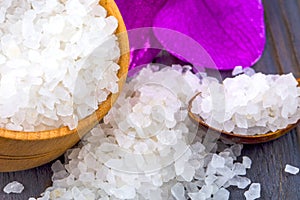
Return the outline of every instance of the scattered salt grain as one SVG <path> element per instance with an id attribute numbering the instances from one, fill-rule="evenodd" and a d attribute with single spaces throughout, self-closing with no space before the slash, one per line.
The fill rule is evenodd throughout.
<path id="1" fill-rule="evenodd" d="M 222 157 L 216 154 L 214 154 L 212 158 L 212 159 L 211 163 L 212 167 L 217 168 L 224 168 L 225 164 L 225 159 Z"/>
<path id="2" fill-rule="evenodd" d="M 112 193 L 118 198 L 121 199 L 132 199 L 134 198 L 136 194 L 135 189 L 132 185 L 132 187 L 125 185 L 117 189 L 113 189 Z"/>
<path id="3" fill-rule="evenodd" d="M 176 200 L 184 200 L 186 199 L 184 195 L 185 194 L 183 185 L 180 183 L 175 184 L 171 189 L 171 192 L 173 196 Z"/>
<path id="4" fill-rule="evenodd" d="M 245 74 L 246 75 L 251 76 L 255 74 L 255 70 L 250 67 L 244 68 L 241 66 L 237 66 L 233 69 L 232 74 L 232 76 L 236 76 L 241 74 Z"/>
<path id="5" fill-rule="evenodd" d="M 224 188 L 222 188 L 216 192 L 213 196 L 213 200 L 228 200 L 230 195 L 230 192 Z"/>
<path id="6" fill-rule="evenodd" d="M 251 167 L 252 162 L 250 158 L 246 156 L 241 157 L 243 158 L 242 164 L 243 164 L 245 168 L 250 169 Z"/>
<path id="7" fill-rule="evenodd" d="M 241 66 L 236 66 L 233 70 L 232 72 L 232 76 L 235 76 L 239 74 L 241 74 L 245 71 L 243 71 L 243 67 Z"/>
<path id="8" fill-rule="evenodd" d="M 236 186 L 240 189 L 245 189 L 251 182 L 251 180 L 246 177 L 236 176 L 235 177 L 230 180 L 229 179 L 229 184 L 232 185 Z"/>
<path id="9" fill-rule="evenodd" d="M 292 166 L 288 164 L 286 164 L 284 171 L 291 174 L 295 175 L 299 173 L 299 168 Z"/>
<path id="10" fill-rule="evenodd" d="M 243 145 L 239 144 L 235 144 L 231 146 L 230 149 L 232 151 L 233 155 L 237 157 L 240 156 L 242 151 Z"/>
<path id="11" fill-rule="evenodd" d="M 13 193 L 22 193 L 23 189 L 24 191 L 24 186 L 20 183 L 16 181 L 14 181 L 8 184 L 4 187 L 3 191 L 8 194 Z"/>
<path id="12" fill-rule="evenodd" d="M 233 166 L 233 173 L 236 175 L 246 175 L 246 169 L 244 165 L 240 163 L 235 163 Z"/>
<path id="13" fill-rule="evenodd" d="M 243 70 L 244 74 L 248 75 L 249 76 L 253 76 L 255 74 L 255 70 L 250 67 L 246 68 Z"/>
<path id="14" fill-rule="evenodd" d="M 191 181 L 193 178 L 195 174 L 195 168 L 189 164 L 185 164 L 184 170 L 183 173 L 180 174 L 182 178 L 186 181 Z"/>
<path id="15" fill-rule="evenodd" d="M 54 173 L 57 172 L 64 170 L 66 169 L 64 167 L 60 160 L 58 160 L 56 161 L 52 164 L 51 169 Z"/>
<path id="16" fill-rule="evenodd" d="M 252 183 L 249 188 L 249 190 L 247 190 L 244 194 L 244 195 L 246 198 L 246 200 L 253 200 L 257 199 L 261 197 L 261 185 L 258 183 Z"/>

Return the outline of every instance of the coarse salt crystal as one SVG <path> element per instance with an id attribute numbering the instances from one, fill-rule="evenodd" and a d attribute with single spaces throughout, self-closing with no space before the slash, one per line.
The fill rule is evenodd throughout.
<path id="1" fill-rule="evenodd" d="M 250 169 L 251 167 L 252 162 L 250 158 L 246 156 L 241 157 L 243 158 L 242 164 L 246 167 L 244 168 Z"/>
<path id="2" fill-rule="evenodd" d="M 261 197 L 261 185 L 258 183 L 252 183 L 249 188 L 244 194 L 244 195 L 246 198 L 246 200 L 253 200 L 257 199 Z"/>
<path id="3" fill-rule="evenodd" d="M 171 192 L 173 196 L 176 200 L 184 200 L 186 199 L 184 195 L 184 188 L 182 184 L 180 183 L 175 184 L 171 189 Z"/>
<path id="4" fill-rule="evenodd" d="M 136 192 L 134 188 L 135 187 L 131 187 L 129 186 L 125 185 L 117 189 L 115 189 L 112 191 L 114 196 L 115 196 L 120 199 L 132 199 L 136 196 Z"/>
<path id="5" fill-rule="evenodd" d="M 230 195 L 230 192 L 224 188 L 222 188 L 216 192 L 213 196 L 213 200 L 228 200 Z"/>
<path id="6" fill-rule="evenodd" d="M 232 76 L 236 76 L 236 75 L 244 73 L 243 72 L 243 67 L 241 66 L 237 66 L 233 69 L 232 74 Z"/>
<path id="7" fill-rule="evenodd" d="M 23 189 L 24 191 L 24 186 L 20 183 L 16 181 L 14 181 L 8 184 L 4 187 L 3 191 L 8 194 L 13 193 L 22 193 Z"/>
<path id="8" fill-rule="evenodd" d="M 246 169 L 244 165 L 240 163 L 234 163 L 233 168 L 233 173 L 235 173 L 235 175 L 246 175 Z"/>
<path id="9" fill-rule="evenodd" d="M 249 76 L 253 76 L 255 74 L 255 70 L 250 67 L 249 67 L 247 69 L 246 67 L 243 71 L 245 72 L 243 73 Z"/>
<path id="10" fill-rule="evenodd" d="M 291 174 L 295 175 L 299 173 L 299 168 L 293 166 L 288 164 L 286 164 L 284 171 Z"/>
<path id="11" fill-rule="evenodd" d="M 239 188 L 241 189 L 245 189 L 251 182 L 251 180 L 246 177 L 237 176 L 233 177 L 230 181 L 229 179 L 229 184 L 231 185 L 235 185 Z"/>

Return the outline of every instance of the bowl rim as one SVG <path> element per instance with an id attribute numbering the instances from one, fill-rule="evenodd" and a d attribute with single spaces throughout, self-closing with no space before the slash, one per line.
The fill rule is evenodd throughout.
<path id="1" fill-rule="evenodd" d="M 110 94 L 106 100 L 99 105 L 97 110 L 92 114 L 78 121 L 78 125 L 76 129 L 71 130 L 66 126 L 59 127 L 59 128 L 42 131 L 31 132 L 17 131 L 0 128 L 0 138 L 18 140 L 29 141 L 44 140 L 55 139 L 77 133 L 80 134 L 90 129 L 100 121 L 107 113 L 113 104 L 116 100 L 126 80 L 129 64 L 130 59 L 129 42 L 127 31 L 124 21 L 119 9 L 114 0 L 102 0 L 98 3 L 107 10 L 107 17 L 113 16 L 117 19 L 118 23 L 118 27 L 115 32 L 115 35 L 118 37 L 121 54 L 118 63 L 120 67 L 118 73 L 119 83 L 119 92 L 115 94 Z"/>

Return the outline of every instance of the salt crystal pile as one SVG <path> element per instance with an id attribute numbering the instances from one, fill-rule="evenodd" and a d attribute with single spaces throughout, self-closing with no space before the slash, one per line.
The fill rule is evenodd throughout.
<path id="1" fill-rule="evenodd" d="M 22 193 L 23 189 L 24 191 L 24 186 L 20 183 L 16 181 L 14 181 L 8 184 L 4 187 L 3 191 L 8 194 L 13 193 Z"/>
<path id="2" fill-rule="evenodd" d="M 286 164 L 284 171 L 291 174 L 295 175 L 299 173 L 299 168 L 293 166 L 288 164 Z"/>
<path id="3" fill-rule="evenodd" d="M 63 168 L 60 162 L 54 163 L 52 170 L 54 171 L 52 187 L 48 188 L 39 200 L 52 199 L 145 199 L 159 200 L 168 199 L 184 200 L 189 198 L 193 200 L 209 199 L 220 200 L 227 200 L 231 196 L 227 188 L 232 185 L 244 189 L 252 182 L 245 177 L 246 171 L 251 165 L 251 161 L 248 157 L 244 158 L 242 163 L 237 162 L 237 157 L 241 155 L 242 145 L 228 145 L 218 142 L 204 143 L 206 133 L 197 130 L 197 126 L 190 120 L 187 114 L 188 101 L 200 87 L 198 78 L 185 67 L 178 66 L 166 67 L 158 71 L 156 66 L 150 66 L 142 71 L 125 86 L 116 103 L 104 120 L 105 123 L 98 125 L 84 137 L 79 146 L 66 152 L 67 162 Z M 204 145 L 216 147 L 210 151 Z"/>
<path id="4" fill-rule="evenodd" d="M 264 134 L 270 131 L 274 131 L 285 128 L 290 124 L 296 123 L 300 118 L 300 89 L 296 79 L 292 74 L 280 75 L 267 75 L 260 73 L 254 73 L 248 68 L 249 75 L 244 74 L 231 78 L 226 78 L 222 84 L 210 77 L 202 79 L 201 94 L 196 97 L 192 104 L 192 112 L 198 115 L 209 125 L 220 130 L 226 130 L 224 131 L 244 135 L 249 135 Z M 238 68 L 234 73 L 240 73 Z"/>
<path id="5" fill-rule="evenodd" d="M 117 64 L 120 54 L 117 38 L 114 33 L 118 25 L 117 20 L 113 17 L 106 17 L 106 10 L 98 4 L 98 0 L 81 1 L 77 0 L 1 0 L 0 5 L 0 84 L 0 128 L 21 131 L 37 131 L 56 128 L 64 125 L 72 129 L 76 128 L 78 121 L 91 114 L 98 108 L 98 104 L 106 100 L 108 95 L 118 91 L 118 80 L 117 73 L 120 68 Z"/>

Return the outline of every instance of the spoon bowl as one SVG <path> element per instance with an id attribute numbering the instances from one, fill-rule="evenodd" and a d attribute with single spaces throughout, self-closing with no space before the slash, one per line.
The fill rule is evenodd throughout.
<path id="1" fill-rule="evenodd" d="M 276 139 L 284 135 L 289 132 L 293 129 L 299 124 L 300 120 L 300 119 L 296 122 L 298 123 L 288 125 L 286 128 L 277 130 L 278 131 L 273 132 L 269 132 L 265 134 L 251 135 L 247 135 L 235 134 L 231 132 L 227 132 L 223 130 L 220 130 L 216 128 L 210 126 L 198 115 L 191 112 L 192 107 L 192 103 L 195 99 L 197 96 L 201 95 L 201 91 L 200 93 L 198 93 L 189 101 L 188 112 L 189 115 L 192 120 L 197 123 L 205 130 L 211 130 L 215 132 L 220 133 L 221 138 L 232 141 L 232 142 L 244 144 L 256 144 L 268 142 Z M 298 81 L 298 88 L 300 85 L 300 78 L 296 80 Z"/>

